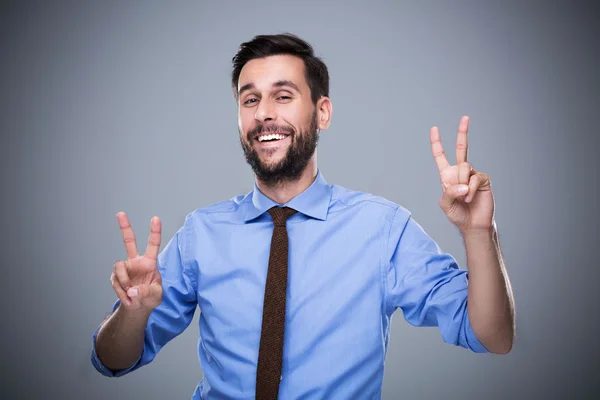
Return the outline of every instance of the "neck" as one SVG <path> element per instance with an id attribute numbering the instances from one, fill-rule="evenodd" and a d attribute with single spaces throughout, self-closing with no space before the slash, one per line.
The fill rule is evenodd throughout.
<path id="1" fill-rule="evenodd" d="M 317 174 L 317 166 L 315 158 L 314 156 L 309 162 L 299 178 L 293 181 L 286 181 L 280 182 L 273 186 L 266 183 L 256 178 L 257 187 L 264 195 L 280 205 L 288 202 L 295 197 L 304 191 L 315 181 Z"/>

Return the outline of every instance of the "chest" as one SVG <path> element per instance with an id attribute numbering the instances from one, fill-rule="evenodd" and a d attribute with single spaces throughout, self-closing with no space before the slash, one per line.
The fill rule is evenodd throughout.
<path id="1" fill-rule="evenodd" d="M 288 275 L 286 295 L 286 326 L 303 326 L 316 320 L 337 320 L 342 324 L 352 324 L 358 318 L 366 318 L 365 313 L 379 314 L 381 303 L 383 241 L 379 227 L 362 224 L 356 225 L 338 224 L 330 220 L 326 225 L 319 221 L 309 220 L 287 225 L 289 251 L 288 256 Z M 271 248 L 272 224 L 266 223 L 258 225 L 243 225 L 225 227 L 215 230 L 196 247 L 192 255 L 198 270 L 198 300 L 201 311 L 207 321 L 214 322 L 215 327 L 242 332 L 250 336 L 258 337 L 261 327 L 265 285 Z"/>

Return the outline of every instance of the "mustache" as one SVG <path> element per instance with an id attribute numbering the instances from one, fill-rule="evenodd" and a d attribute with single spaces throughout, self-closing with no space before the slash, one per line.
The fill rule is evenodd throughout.
<path id="1" fill-rule="evenodd" d="M 295 131 L 292 127 L 288 126 L 270 124 L 266 125 L 260 124 L 254 128 L 247 132 L 247 138 L 249 142 L 254 138 L 260 134 L 267 133 L 272 133 L 277 132 L 279 133 L 291 135 L 295 133 Z"/>

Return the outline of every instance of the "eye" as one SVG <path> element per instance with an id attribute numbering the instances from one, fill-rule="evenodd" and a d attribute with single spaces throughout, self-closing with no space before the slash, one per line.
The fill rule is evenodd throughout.
<path id="1" fill-rule="evenodd" d="M 292 98 L 289 96 L 283 95 L 281 96 L 280 96 L 276 99 L 281 100 L 289 100 Z"/>
<path id="2" fill-rule="evenodd" d="M 246 100 L 246 102 L 245 100 L 243 104 L 251 104 L 257 101 L 257 99 L 255 98 L 250 98 Z"/>

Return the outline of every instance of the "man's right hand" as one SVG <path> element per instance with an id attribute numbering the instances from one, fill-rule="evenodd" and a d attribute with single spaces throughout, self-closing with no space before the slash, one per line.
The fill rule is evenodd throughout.
<path id="1" fill-rule="evenodd" d="M 150 312 L 161 304 L 163 292 L 162 287 L 162 280 L 157 265 L 157 260 L 161 239 L 161 220 L 157 217 L 153 217 L 151 221 L 151 229 L 145 254 L 141 256 L 138 254 L 135 236 L 127 215 L 123 212 L 118 212 L 117 219 L 122 233 L 127 255 L 127 260 L 114 263 L 114 270 L 110 278 L 111 284 L 122 304 L 128 311 L 145 311 Z"/>

